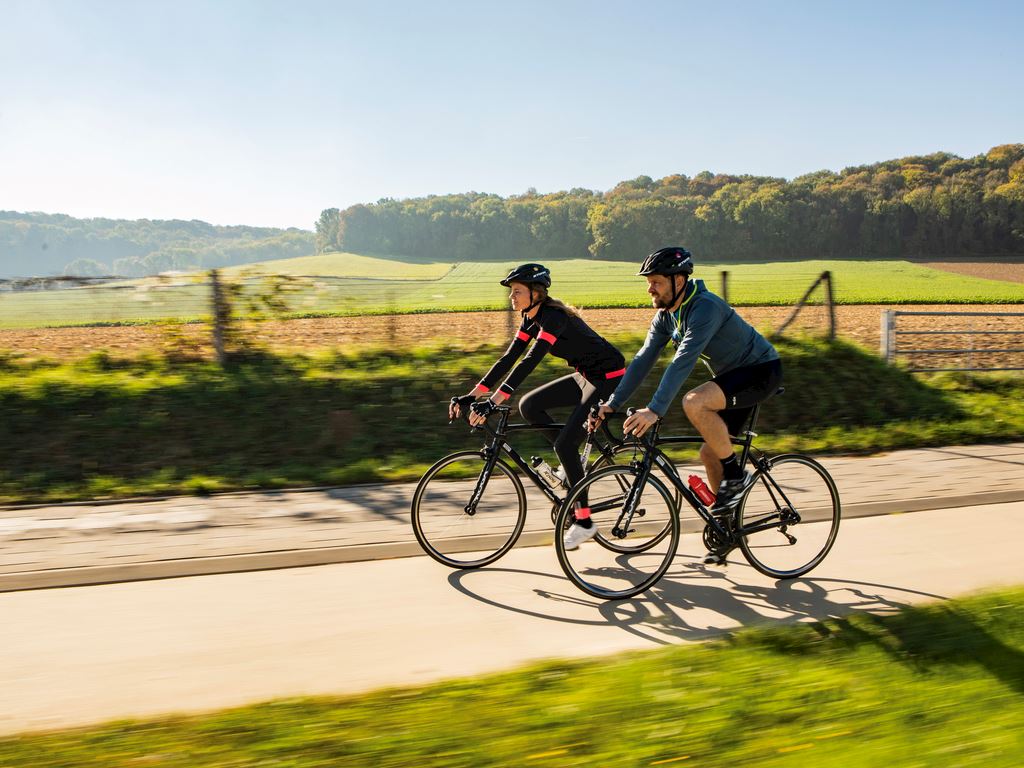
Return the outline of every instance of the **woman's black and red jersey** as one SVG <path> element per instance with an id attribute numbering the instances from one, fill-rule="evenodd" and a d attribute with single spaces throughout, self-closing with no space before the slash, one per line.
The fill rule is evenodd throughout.
<path id="1" fill-rule="evenodd" d="M 621 353 L 593 330 L 580 318 L 548 304 L 543 304 L 533 320 L 525 317 L 515 337 L 506 351 L 479 383 L 479 387 L 486 392 L 491 391 L 497 382 L 508 374 L 499 389 L 510 396 L 548 352 L 564 360 L 590 381 L 619 378 L 624 374 L 625 361 Z M 534 338 L 536 343 L 513 370 L 513 365 Z"/>

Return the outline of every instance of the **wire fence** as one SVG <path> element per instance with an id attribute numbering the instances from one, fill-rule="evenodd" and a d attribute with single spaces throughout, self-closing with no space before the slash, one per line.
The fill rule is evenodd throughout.
<path id="1" fill-rule="evenodd" d="M 63 356 L 102 349 L 119 355 L 151 347 L 172 355 L 223 358 L 231 348 L 294 348 L 333 347 L 363 342 L 393 345 L 457 339 L 463 342 L 503 343 L 512 336 L 521 318 L 509 309 L 507 290 L 496 284 L 493 265 L 475 264 L 464 270 L 454 269 L 432 280 L 345 278 L 334 275 L 301 275 L 223 270 L 200 273 L 167 273 L 142 279 L 104 278 L 46 278 L 0 282 L 0 349 L 43 356 L 53 352 Z M 779 274 L 747 270 L 737 275 L 723 270 L 702 275 L 709 288 L 738 306 L 768 295 L 776 307 L 769 326 L 759 325 L 760 331 L 777 336 L 797 320 L 799 331 L 835 337 L 838 326 L 832 274 L 808 269 Z M 603 306 L 650 308 L 645 284 L 627 267 L 615 275 L 593 268 L 585 280 L 560 279 L 555 296 L 591 311 Z M 450 310 L 499 310 L 476 313 Z M 630 328 L 643 331 L 635 318 Z"/>
<path id="2" fill-rule="evenodd" d="M 234 316 L 241 318 L 386 315 L 408 313 L 505 309 L 508 305 L 506 291 L 497 284 L 493 276 L 450 275 L 434 280 L 381 279 L 310 275 L 260 274 L 222 277 L 230 287 Z M 208 322 L 213 314 L 211 274 L 198 274 L 168 274 L 140 279 L 106 278 L 40 278 L 0 281 L 0 328 L 33 328 L 158 323 Z M 793 305 L 821 273 L 811 271 L 778 277 L 747 277 L 739 282 L 725 273 L 707 277 L 708 287 L 731 301 L 749 304 Z M 555 292 L 560 298 L 582 307 L 649 306 L 644 284 L 632 275 L 603 275 L 598 272 L 578 281 L 568 280 Z M 823 299 L 811 298 L 808 303 L 823 303 Z"/>
<path id="3" fill-rule="evenodd" d="M 918 372 L 989 371 L 1024 371 L 1024 312 L 935 312 L 884 310 L 881 321 L 881 353 L 888 363 L 900 362 L 909 370 Z"/>

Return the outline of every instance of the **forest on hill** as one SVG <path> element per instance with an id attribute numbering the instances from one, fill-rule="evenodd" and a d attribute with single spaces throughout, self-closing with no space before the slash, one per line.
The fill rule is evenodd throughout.
<path id="1" fill-rule="evenodd" d="M 0 278 L 63 274 L 81 276 L 143 276 L 165 271 L 210 268 L 312 254 L 314 246 L 313 232 L 304 230 L 241 226 L 217 226 L 195 220 L 118 220 L 101 218 L 79 219 L 61 214 L 0 212 Z"/>
<path id="2" fill-rule="evenodd" d="M 968 257 L 1024 254 L 1024 144 L 1006 144 L 967 160 L 945 151 L 848 168 L 840 172 L 820 171 L 793 179 L 725 174 L 670 175 L 657 180 L 642 175 L 603 193 L 579 188 L 550 194 L 528 193 L 504 198 L 493 194 L 467 193 L 398 200 L 384 199 L 373 204 L 323 210 L 316 227 L 317 250 L 405 256 L 419 260 L 457 261 L 586 258 L 633 260 L 665 244 L 681 244 L 716 261 L 775 260 L 818 258 Z"/>

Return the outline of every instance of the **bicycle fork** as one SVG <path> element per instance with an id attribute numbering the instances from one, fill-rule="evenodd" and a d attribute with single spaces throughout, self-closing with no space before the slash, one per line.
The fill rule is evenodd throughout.
<path id="1" fill-rule="evenodd" d="M 621 540 L 631 533 L 634 533 L 636 529 L 630 527 L 634 517 L 644 517 L 647 511 L 639 506 L 640 498 L 650 470 L 648 465 L 645 471 L 641 468 L 636 479 L 626 493 L 622 509 L 612 529 L 612 534 Z"/>
<path id="2" fill-rule="evenodd" d="M 485 459 L 485 464 L 478 477 L 472 494 L 469 501 L 464 508 L 464 512 L 469 516 L 475 516 L 479 503 L 496 464 L 500 453 L 500 448 L 493 443 L 484 447 L 483 452 Z"/>

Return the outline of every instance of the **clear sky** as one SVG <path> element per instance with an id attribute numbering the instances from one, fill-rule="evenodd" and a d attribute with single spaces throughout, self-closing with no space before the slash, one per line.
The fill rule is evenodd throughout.
<path id="1" fill-rule="evenodd" d="M 965 1 L 667 2 L 568 1 L 290 2 L 159 0 L 0 0 L 0 209 L 117 218 L 198 218 L 212 223 L 311 227 L 322 209 L 392 198 L 472 191 L 512 194 L 583 187 L 605 191 L 624 178 L 708 171 L 786 176 L 938 151 L 973 157 L 1000 143 L 1024 142 L 1024 2 Z"/>

